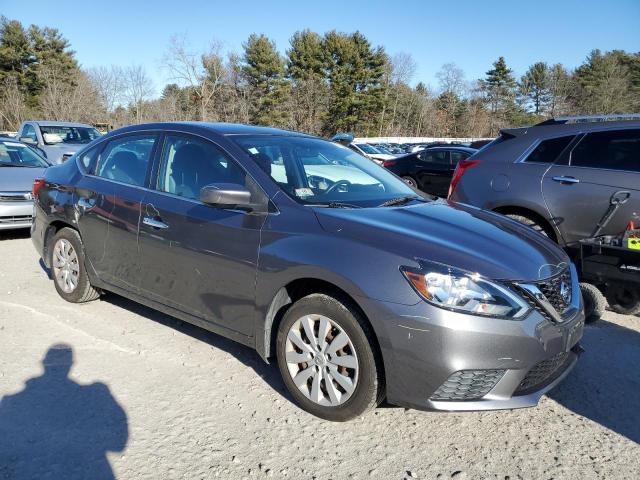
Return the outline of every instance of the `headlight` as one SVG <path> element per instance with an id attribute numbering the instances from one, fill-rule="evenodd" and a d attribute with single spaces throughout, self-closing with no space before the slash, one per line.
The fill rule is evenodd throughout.
<path id="1" fill-rule="evenodd" d="M 490 317 L 518 320 L 524 318 L 531 308 L 529 304 L 517 294 L 506 287 L 483 278 L 478 274 L 467 272 L 443 265 L 437 264 L 425 263 L 420 270 L 407 267 L 401 267 L 401 271 L 412 286 L 425 300 L 436 306 L 458 312 Z"/>

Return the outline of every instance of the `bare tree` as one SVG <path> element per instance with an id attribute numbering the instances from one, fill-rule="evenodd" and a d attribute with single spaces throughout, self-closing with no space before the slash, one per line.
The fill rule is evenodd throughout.
<path id="1" fill-rule="evenodd" d="M 107 112 L 111 112 L 118 106 L 122 99 L 122 92 L 124 88 L 124 73 L 122 67 L 114 65 L 108 66 L 102 66 L 91 69 L 87 71 L 87 75 L 92 82 L 100 98 L 102 105 Z"/>
<path id="2" fill-rule="evenodd" d="M 103 111 L 99 103 L 98 94 L 88 76 L 83 71 L 77 71 L 70 78 L 68 73 L 62 72 L 57 68 L 41 68 L 40 76 L 43 86 L 40 96 L 40 113 L 43 117 L 54 120 L 61 120 L 91 122 L 97 121 L 102 115 Z"/>
<path id="3" fill-rule="evenodd" d="M 21 122 L 27 118 L 29 111 L 24 94 L 14 77 L 6 77 L 0 86 L 0 121 L 3 129 L 12 130 L 17 130 Z"/>
<path id="4" fill-rule="evenodd" d="M 200 120 L 205 121 L 210 119 L 210 107 L 214 104 L 216 95 L 220 92 L 226 72 L 223 58 L 221 52 L 222 48 L 221 43 L 215 40 L 211 42 L 208 50 L 202 55 L 196 54 L 188 49 L 185 37 L 171 37 L 169 50 L 165 55 L 163 61 L 164 65 L 172 75 L 172 79 L 182 86 L 190 87 L 198 99 L 200 114 Z"/>
<path id="5" fill-rule="evenodd" d="M 148 76 L 143 66 L 139 65 L 134 65 L 125 68 L 123 71 L 123 99 L 131 106 L 135 109 L 135 122 L 140 124 L 143 120 L 143 108 L 144 102 L 150 99 L 154 92 L 153 84 L 151 80 Z"/>

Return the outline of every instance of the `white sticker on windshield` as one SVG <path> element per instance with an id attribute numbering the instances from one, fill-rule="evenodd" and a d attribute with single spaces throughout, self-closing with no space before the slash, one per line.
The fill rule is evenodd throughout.
<path id="1" fill-rule="evenodd" d="M 252 147 L 247 150 L 250 152 L 250 153 L 255 155 L 259 153 L 259 152 L 256 147 Z"/>
<path id="2" fill-rule="evenodd" d="M 313 196 L 314 194 L 311 188 L 298 188 L 296 189 L 295 190 L 295 195 L 299 197 L 304 197 Z"/>

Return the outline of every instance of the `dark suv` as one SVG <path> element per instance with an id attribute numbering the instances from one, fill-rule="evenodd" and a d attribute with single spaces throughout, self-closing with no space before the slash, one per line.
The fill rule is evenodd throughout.
<path id="1" fill-rule="evenodd" d="M 630 198 L 617 212 L 601 234 L 618 234 L 625 230 L 626 225 L 640 214 L 640 114 L 602 117 L 568 117 L 549 120 L 532 127 L 503 130 L 498 138 L 467 160 L 460 163 L 454 175 L 450 189 L 449 199 L 507 215 L 540 231 L 564 246 L 572 246 L 579 240 L 590 236 L 610 206 L 611 200 L 619 191 L 630 192 Z"/>

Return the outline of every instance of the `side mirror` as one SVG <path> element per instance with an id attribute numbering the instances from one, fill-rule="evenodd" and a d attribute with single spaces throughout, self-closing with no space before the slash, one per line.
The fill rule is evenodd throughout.
<path id="1" fill-rule="evenodd" d="M 37 145 L 37 141 L 30 137 L 20 137 L 19 140 L 23 143 L 30 145 Z"/>
<path id="2" fill-rule="evenodd" d="M 232 183 L 216 183 L 203 187 L 200 191 L 200 200 L 204 203 L 215 207 L 226 208 L 232 208 L 234 207 L 247 209 L 252 207 L 251 200 L 251 192 L 245 187 L 241 185 Z"/>

